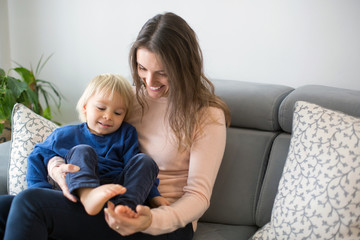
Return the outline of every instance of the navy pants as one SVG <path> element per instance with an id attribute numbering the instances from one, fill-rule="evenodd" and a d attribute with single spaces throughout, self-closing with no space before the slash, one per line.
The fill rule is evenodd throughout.
<path id="1" fill-rule="evenodd" d="M 9 195 L 0 195 L 0 239 L 11 240 L 22 240 L 26 239 L 33 240 L 62 239 L 68 240 L 77 239 L 90 239 L 98 240 L 102 239 L 111 240 L 115 239 L 160 240 L 171 239 L 178 240 L 189 240 L 193 238 L 193 231 L 191 223 L 185 227 L 168 234 L 154 236 L 141 233 L 137 233 L 127 237 L 123 237 L 108 226 L 105 220 L 103 211 L 94 216 L 88 215 L 80 203 L 74 203 L 65 198 L 61 191 L 49 189 L 36 188 L 25 190 L 14 197 Z"/>
<path id="2" fill-rule="evenodd" d="M 144 204 L 145 201 L 156 180 L 158 173 L 158 168 L 156 163 L 148 156 L 146 154 L 140 153 L 129 159 L 120 175 L 113 179 L 101 179 L 98 172 L 98 159 L 95 151 L 90 145 L 79 145 L 72 148 L 65 157 L 65 163 L 80 166 L 80 171 L 73 173 L 68 173 L 66 176 L 66 180 L 70 193 L 76 196 L 76 190 L 83 187 L 89 187 L 94 188 L 99 186 L 102 184 L 112 183 L 119 184 L 127 188 L 126 194 L 118 195 L 110 200 L 116 205 L 120 204 L 128 206 L 135 211 L 136 206 L 139 204 Z"/>

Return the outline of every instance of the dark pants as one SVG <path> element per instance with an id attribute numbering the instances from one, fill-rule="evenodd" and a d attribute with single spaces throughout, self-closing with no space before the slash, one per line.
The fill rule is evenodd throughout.
<path id="1" fill-rule="evenodd" d="M 158 172 L 157 164 L 148 156 L 146 154 L 140 153 L 129 159 L 120 175 L 113 179 L 100 179 L 98 171 L 98 159 L 97 154 L 91 146 L 87 145 L 79 145 L 72 148 L 65 157 L 65 163 L 80 166 L 80 171 L 73 173 L 68 173 L 66 176 L 66 180 L 70 193 L 76 196 L 76 190 L 85 187 L 95 188 L 103 184 L 113 183 L 122 185 L 127 189 L 126 193 L 112 198 L 111 200 L 116 205 L 120 204 L 128 206 L 135 211 L 137 204 L 144 204 L 144 203 L 151 189 L 154 185 Z"/>
<path id="2" fill-rule="evenodd" d="M 0 196 L 0 239 L 2 239 L 5 231 L 5 240 L 22 240 L 26 239 L 33 240 L 62 239 L 68 240 L 75 239 L 105 239 L 109 240 L 116 239 L 159 240 L 172 239 L 185 240 L 192 239 L 193 235 L 193 231 L 191 223 L 185 227 L 168 234 L 153 236 L 141 233 L 138 233 L 127 237 L 123 237 L 109 227 L 105 220 L 103 211 L 94 216 L 88 215 L 80 203 L 74 203 L 65 198 L 61 191 L 46 189 L 37 188 L 24 190 L 15 197 L 7 195 Z"/>

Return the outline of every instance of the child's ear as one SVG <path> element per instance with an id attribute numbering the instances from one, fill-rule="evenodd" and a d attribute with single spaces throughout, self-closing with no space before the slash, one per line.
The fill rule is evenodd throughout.
<path id="1" fill-rule="evenodd" d="M 82 108 L 83 113 L 85 114 L 86 113 L 87 105 L 88 104 L 84 104 Z"/>

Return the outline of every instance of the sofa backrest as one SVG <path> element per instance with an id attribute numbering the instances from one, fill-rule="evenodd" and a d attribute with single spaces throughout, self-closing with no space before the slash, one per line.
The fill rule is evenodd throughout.
<path id="1" fill-rule="evenodd" d="M 360 91 L 356 91 L 344 89 L 313 85 L 308 85 L 294 89 L 286 86 L 278 85 L 222 80 L 213 80 L 217 95 L 227 102 L 231 111 L 232 119 L 231 127 L 227 131 L 227 142 L 224 156 L 214 188 L 210 208 L 199 221 L 206 222 L 239 225 L 244 225 L 261 227 L 270 221 L 272 207 L 277 191 L 278 185 L 287 156 L 291 135 L 293 107 L 296 101 L 301 100 L 310 102 L 355 116 L 360 118 Z"/>
<path id="2" fill-rule="evenodd" d="M 200 221 L 216 223 L 223 223 L 235 225 L 255 225 L 255 220 L 256 208 L 267 163 L 271 148 L 274 140 L 279 133 L 280 129 L 278 118 L 278 110 L 282 101 L 293 89 L 289 87 L 279 85 L 250 83 L 237 81 L 213 80 L 217 95 L 227 102 L 231 112 L 232 121 L 231 126 L 227 131 L 227 142 L 224 156 L 214 188 L 210 207 Z"/>

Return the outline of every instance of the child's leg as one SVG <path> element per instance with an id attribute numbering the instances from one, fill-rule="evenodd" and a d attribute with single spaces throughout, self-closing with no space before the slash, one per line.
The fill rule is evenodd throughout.
<path id="1" fill-rule="evenodd" d="M 158 174 L 158 167 L 156 163 L 148 156 L 142 153 L 140 153 L 131 158 L 126 165 L 121 175 L 115 181 L 115 183 L 120 184 L 126 188 L 126 193 L 122 195 L 117 196 L 111 200 L 116 205 L 124 205 L 130 207 L 135 212 L 137 204 L 144 204 L 145 201 L 150 192 L 151 189 L 154 185 L 156 178 Z"/>
<path id="2" fill-rule="evenodd" d="M 66 173 L 66 182 L 68 186 L 70 193 L 75 194 L 77 189 L 81 187 L 87 187 L 94 188 L 100 186 L 100 181 L 98 175 L 98 159 L 96 151 L 92 147 L 88 145 L 77 145 L 70 150 L 65 157 L 65 164 L 72 164 L 76 165 L 80 167 L 80 171 L 73 173 Z"/>
<path id="3" fill-rule="evenodd" d="M 97 154 L 91 146 L 85 145 L 78 145 L 70 150 L 68 154 L 65 157 L 65 162 L 79 166 L 80 170 L 75 173 L 68 173 L 66 176 L 66 180 L 70 193 L 78 197 L 80 201 L 89 215 L 95 215 L 100 212 L 106 202 L 111 198 L 117 195 L 125 192 L 125 189 L 121 186 L 117 184 L 108 184 L 100 186 L 100 181 L 98 175 Z"/>

